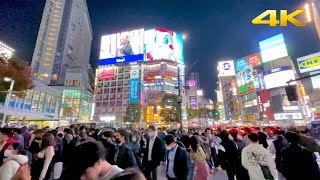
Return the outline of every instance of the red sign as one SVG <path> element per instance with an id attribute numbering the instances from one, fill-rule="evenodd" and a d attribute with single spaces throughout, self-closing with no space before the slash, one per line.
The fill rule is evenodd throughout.
<path id="1" fill-rule="evenodd" d="M 115 68 L 103 68 L 101 69 L 100 70 L 100 74 L 98 76 L 98 80 L 105 80 L 114 79 L 115 77 Z"/>
<path id="2" fill-rule="evenodd" d="M 257 54 L 253 54 L 246 57 L 247 58 L 248 66 L 256 66 L 261 65 L 261 58 L 260 53 L 255 53 Z"/>

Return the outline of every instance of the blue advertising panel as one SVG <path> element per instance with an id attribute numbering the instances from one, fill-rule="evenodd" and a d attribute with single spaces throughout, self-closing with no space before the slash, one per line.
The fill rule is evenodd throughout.
<path id="1" fill-rule="evenodd" d="M 143 58 L 143 54 L 138 54 L 136 55 L 129 55 L 125 56 L 117 57 L 102 59 L 99 61 L 99 65 L 107 65 L 123 63 L 127 63 L 139 61 L 141 60 L 142 62 Z"/>
<path id="2" fill-rule="evenodd" d="M 246 66 L 248 66 L 247 60 L 246 57 L 241 57 L 243 58 L 236 59 L 235 62 L 235 68 L 236 72 L 243 70 Z"/>
<path id="3" fill-rule="evenodd" d="M 265 40 L 259 42 L 259 45 L 261 53 L 262 61 L 263 63 L 267 62 L 284 57 L 288 56 L 288 54 L 286 46 L 284 39 L 283 34 L 279 34 L 277 35 L 272 37 Z"/>
<path id="4" fill-rule="evenodd" d="M 129 98 L 129 102 L 139 102 L 139 78 L 133 78 L 131 79 L 130 80 L 130 87 Z"/>

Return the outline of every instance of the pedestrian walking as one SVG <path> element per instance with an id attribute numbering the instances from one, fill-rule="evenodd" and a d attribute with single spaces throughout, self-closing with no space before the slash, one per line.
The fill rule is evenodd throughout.
<path id="1" fill-rule="evenodd" d="M 190 147 L 191 151 L 190 154 L 192 161 L 194 165 L 194 179 L 197 180 L 207 180 L 208 178 L 207 164 L 206 159 L 206 155 L 205 153 L 198 143 L 197 139 L 193 136 L 190 139 Z"/>

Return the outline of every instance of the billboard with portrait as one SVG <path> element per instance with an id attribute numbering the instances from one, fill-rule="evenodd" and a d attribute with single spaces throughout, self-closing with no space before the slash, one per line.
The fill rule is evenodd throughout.
<path id="1" fill-rule="evenodd" d="M 137 30 L 136 30 L 107 35 L 101 37 L 100 58 L 100 65 L 104 65 L 120 63 L 127 62 L 132 62 L 140 60 L 143 60 L 143 51 L 144 33 L 144 29 L 139 29 Z"/>
<path id="2" fill-rule="evenodd" d="M 235 69 L 233 61 L 222 61 L 218 62 L 218 70 L 219 72 L 218 77 L 223 76 L 234 76 L 235 74 Z"/>
<path id="3" fill-rule="evenodd" d="M 298 65 L 300 72 L 300 73 L 304 73 L 319 70 L 320 68 L 320 52 L 313 54 L 307 56 L 301 57 L 297 59 Z"/>
<path id="4" fill-rule="evenodd" d="M 182 64 L 184 64 L 183 48 L 183 39 L 182 35 L 166 29 L 162 28 L 155 28 L 157 29 L 153 29 L 145 31 L 144 38 L 144 60 L 146 61 L 157 60 L 169 60 Z"/>
<path id="5" fill-rule="evenodd" d="M 272 37 L 265 40 L 259 42 L 259 45 L 261 53 L 262 61 L 263 63 L 267 62 L 284 57 L 288 56 L 288 54 L 286 46 L 284 39 L 283 34 L 279 34 L 277 35 Z"/>

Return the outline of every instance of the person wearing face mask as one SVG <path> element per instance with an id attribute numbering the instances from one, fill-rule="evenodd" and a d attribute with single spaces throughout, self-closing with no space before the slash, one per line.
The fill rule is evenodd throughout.
<path id="1" fill-rule="evenodd" d="M 105 149 L 105 157 L 106 161 L 110 163 L 111 165 L 115 165 L 116 164 L 115 159 L 116 161 L 116 155 L 118 151 L 118 147 L 117 146 L 113 141 L 112 136 L 113 138 L 113 132 L 109 131 L 107 131 L 102 133 L 101 141 Z"/>
<path id="2" fill-rule="evenodd" d="M 132 149 L 133 149 L 136 154 L 140 154 L 140 144 L 138 139 L 138 135 L 137 134 L 133 134 L 135 135 L 132 135 L 132 140 L 130 144 Z"/>
<path id="3" fill-rule="evenodd" d="M 143 150 L 144 154 L 143 163 L 143 167 L 145 167 L 145 168 L 144 172 L 147 179 L 157 180 L 157 168 L 160 164 L 161 161 L 164 161 L 164 151 L 162 142 L 158 136 L 157 138 L 157 132 L 155 126 L 151 125 L 147 128 L 148 132 L 149 139 L 146 144 L 145 148 Z"/>
<path id="4" fill-rule="evenodd" d="M 123 129 L 122 129 L 115 131 L 115 141 L 118 145 L 119 150 L 118 153 L 116 161 L 116 166 L 117 164 L 120 168 L 125 169 L 131 167 L 141 168 L 140 167 L 136 157 L 133 150 L 132 149 L 126 142 L 127 138 L 128 140 L 129 135 L 127 131 Z"/>
<path id="5" fill-rule="evenodd" d="M 12 145 L 11 143 L 5 151 L 4 154 L 5 157 L 3 165 L 0 168 L 0 179 L 3 180 L 10 180 L 14 177 L 18 170 L 21 165 L 28 164 L 28 157 L 19 153 L 22 151 L 23 146 L 19 143 L 13 143 Z"/>
<path id="6" fill-rule="evenodd" d="M 167 163 L 167 169 L 166 173 L 168 180 L 187 180 L 190 170 L 189 171 L 190 163 L 190 157 L 186 149 L 179 147 L 175 141 L 174 140 L 174 136 L 169 134 L 164 139 L 165 144 L 165 148 L 169 151 L 167 157 L 168 162 Z"/>

